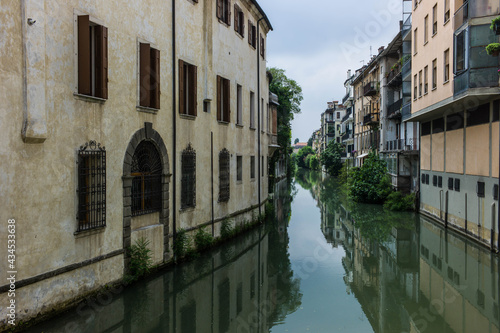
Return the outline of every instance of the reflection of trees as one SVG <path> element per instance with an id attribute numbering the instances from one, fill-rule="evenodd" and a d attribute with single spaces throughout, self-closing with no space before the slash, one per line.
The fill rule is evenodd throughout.
<path id="1" fill-rule="evenodd" d="M 287 315 L 296 311 L 301 304 L 300 280 L 296 278 L 294 279 L 289 256 L 288 249 L 289 237 L 288 239 L 287 228 L 291 214 L 291 205 L 293 197 L 296 192 L 295 187 L 289 183 L 285 192 L 281 191 L 280 195 L 275 198 L 275 204 L 279 207 L 277 219 L 267 225 L 269 241 L 270 245 L 268 255 L 268 269 L 269 279 L 274 281 L 274 292 L 272 296 L 272 302 L 276 304 L 268 318 L 269 327 L 273 326 L 276 322 L 282 321 Z"/>

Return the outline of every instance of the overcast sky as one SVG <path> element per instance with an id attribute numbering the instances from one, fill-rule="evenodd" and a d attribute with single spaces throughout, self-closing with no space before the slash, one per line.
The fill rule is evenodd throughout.
<path id="1" fill-rule="evenodd" d="M 377 54 L 379 46 L 386 46 L 395 37 L 399 30 L 399 22 L 402 18 L 401 0 L 374 1 L 369 0 L 257 0 L 266 13 L 274 29 L 268 34 L 267 45 L 267 66 L 285 69 L 287 77 L 295 80 L 302 87 L 304 99 L 301 104 L 301 114 L 297 115 L 292 124 L 292 140 L 299 138 L 301 142 L 307 141 L 313 131 L 320 128 L 320 115 L 326 109 L 328 101 L 338 100 L 340 103 L 346 92 L 343 84 L 347 77 L 347 70 L 350 69 L 354 72 L 370 59 L 370 45 L 372 49 L 372 54 Z"/>

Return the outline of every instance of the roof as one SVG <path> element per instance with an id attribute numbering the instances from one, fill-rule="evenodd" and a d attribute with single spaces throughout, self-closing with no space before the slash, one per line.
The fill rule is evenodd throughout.
<path id="1" fill-rule="evenodd" d="M 250 0 L 250 1 L 257 9 L 261 15 L 262 15 L 260 19 L 264 19 L 269 28 L 269 30 L 273 30 L 273 28 L 267 16 L 263 10 L 257 2 L 256 0 Z"/>

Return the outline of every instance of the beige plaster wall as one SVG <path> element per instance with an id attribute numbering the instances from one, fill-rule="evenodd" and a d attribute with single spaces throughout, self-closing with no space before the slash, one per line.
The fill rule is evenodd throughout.
<path id="1" fill-rule="evenodd" d="M 420 165 L 422 170 L 431 170 L 431 137 L 432 136 L 428 135 L 426 136 L 422 136 L 421 139 Z"/>
<path id="2" fill-rule="evenodd" d="M 435 171 L 444 171 L 444 133 L 439 133 L 435 134 L 432 134 L 432 170 Z"/>
<path id="3" fill-rule="evenodd" d="M 492 163 L 491 170 L 491 176 L 494 177 L 498 177 L 499 175 L 499 163 L 500 165 L 499 156 L 499 122 L 493 122 L 491 125 L 491 159 Z"/>
<path id="4" fill-rule="evenodd" d="M 464 159 L 463 138 L 464 132 L 462 128 L 458 130 L 448 131 L 446 133 L 446 172 L 462 174 L 463 172 Z"/>
<path id="5" fill-rule="evenodd" d="M 489 176 L 489 163 L 484 163 L 484 157 L 489 155 L 489 124 L 484 124 L 466 128 L 466 174 L 484 176 Z"/>

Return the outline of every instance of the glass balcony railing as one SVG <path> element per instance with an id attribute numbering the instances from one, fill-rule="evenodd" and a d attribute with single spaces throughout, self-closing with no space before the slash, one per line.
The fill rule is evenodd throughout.
<path id="1" fill-rule="evenodd" d="M 475 18 L 491 16 L 498 15 L 500 14 L 500 2 L 497 0 L 468 0 L 463 3 L 461 7 L 455 12 L 454 17 L 454 30 L 458 29 L 471 18 Z"/>

